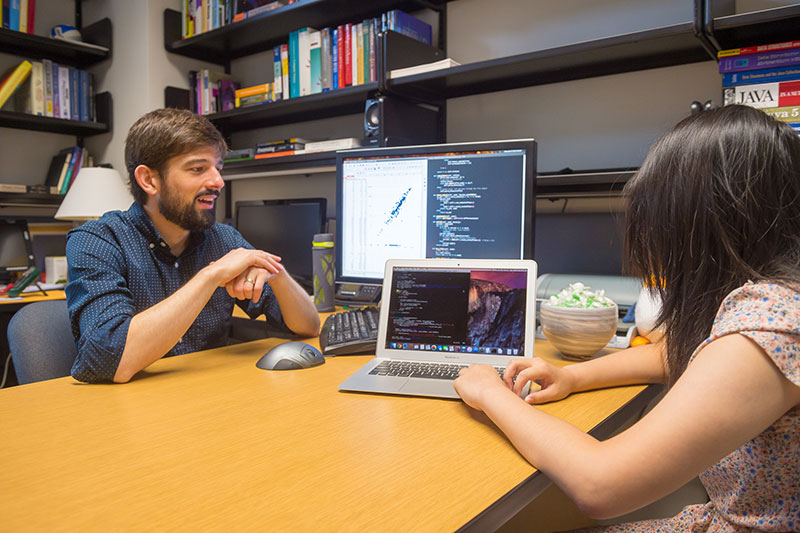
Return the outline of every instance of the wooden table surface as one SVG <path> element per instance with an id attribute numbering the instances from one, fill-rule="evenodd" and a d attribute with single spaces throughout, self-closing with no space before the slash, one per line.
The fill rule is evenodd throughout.
<path id="1" fill-rule="evenodd" d="M 368 360 L 370 356 L 339 356 L 315 368 L 282 372 L 260 370 L 254 365 L 260 356 L 281 340 L 266 339 L 158 361 L 126 385 L 88 385 L 66 378 L 0 390 L 0 457 L 0 523 L 4 530 L 202 530 L 222 528 L 304 531 L 308 530 L 453 531 L 467 524 L 482 529 L 531 500 L 549 482 L 525 460 L 485 416 L 454 400 L 338 392 L 336 387 Z M 562 418 L 583 430 L 610 431 L 624 410 L 647 399 L 649 388 L 634 386 L 576 394 L 562 401 L 536 408 Z M 557 359 L 555 351 L 545 342 L 537 341 L 537 355 Z"/>

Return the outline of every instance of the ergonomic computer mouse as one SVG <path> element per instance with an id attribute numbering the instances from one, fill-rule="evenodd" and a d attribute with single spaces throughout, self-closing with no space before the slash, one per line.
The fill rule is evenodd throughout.
<path id="1" fill-rule="evenodd" d="M 289 370 L 307 368 L 320 365 L 325 363 L 325 358 L 318 349 L 308 344 L 297 341 L 292 341 L 277 345 L 260 358 L 256 364 L 258 368 L 269 370 Z"/>

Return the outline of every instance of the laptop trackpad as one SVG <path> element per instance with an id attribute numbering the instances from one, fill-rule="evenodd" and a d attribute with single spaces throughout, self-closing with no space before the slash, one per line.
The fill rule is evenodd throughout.
<path id="1" fill-rule="evenodd" d="M 409 378 L 399 389 L 399 393 L 427 396 L 454 398 L 459 398 L 453 387 L 453 382 L 448 380 L 417 378 Z"/>

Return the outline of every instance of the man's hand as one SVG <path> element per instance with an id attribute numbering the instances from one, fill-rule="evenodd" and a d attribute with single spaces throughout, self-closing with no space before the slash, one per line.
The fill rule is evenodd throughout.
<path id="1" fill-rule="evenodd" d="M 224 286 L 231 297 L 239 299 L 251 299 L 256 302 L 260 299 L 264 284 L 274 276 L 285 270 L 280 263 L 281 258 L 263 251 L 239 248 L 229 252 L 219 259 L 213 262 L 207 267 L 213 274 L 219 286 Z"/>

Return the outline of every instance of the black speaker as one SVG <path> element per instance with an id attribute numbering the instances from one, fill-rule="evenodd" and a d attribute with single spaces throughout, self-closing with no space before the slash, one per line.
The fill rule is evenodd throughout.
<path id="1" fill-rule="evenodd" d="M 435 143 L 444 141 L 440 132 L 439 109 L 432 106 L 410 102 L 394 97 L 377 96 L 366 100 L 364 116 L 364 146 L 397 146 Z"/>

